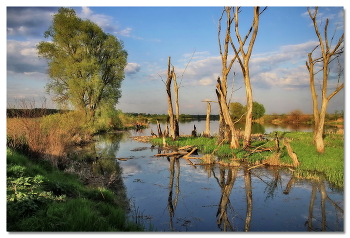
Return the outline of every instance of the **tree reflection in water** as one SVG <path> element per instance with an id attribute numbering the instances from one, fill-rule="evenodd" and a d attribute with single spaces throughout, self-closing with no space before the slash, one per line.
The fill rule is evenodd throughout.
<path id="1" fill-rule="evenodd" d="M 227 167 L 226 168 L 222 166 L 219 171 L 219 178 L 216 176 L 214 170 L 212 170 L 212 173 L 214 177 L 217 181 L 221 189 L 221 196 L 217 212 L 216 214 L 218 227 L 222 229 L 221 230 L 225 231 L 229 230 L 234 231 L 234 227 L 232 226 L 230 222 L 231 218 L 228 216 L 227 211 L 228 207 L 231 207 L 230 201 L 230 197 L 233 186 L 236 179 L 238 168 L 236 167 L 231 168 Z"/>
<path id="2" fill-rule="evenodd" d="M 174 156 L 170 157 L 167 157 L 167 159 L 170 163 L 169 168 L 170 173 L 169 180 L 169 185 L 168 190 L 169 188 L 168 201 L 169 221 L 170 230 L 172 231 L 174 230 L 173 225 L 173 219 L 175 212 L 177 204 L 179 193 L 180 192 L 179 188 L 179 184 L 180 178 L 179 180 L 180 174 L 180 169 L 179 156 Z M 176 165 L 176 176 L 175 193 L 175 197 L 173 201 L 173 197 L 174 177 L 175 175 L 175 163 Z"/>
<path id="3" fill-rule="evenodd" d="M 268 170 L 271 174 L 269 180 L 261 178 L 258 173 L 251 172 L 246 165 L 242 165 L 241 168 L 237 167 L 230 167 L 220 166 L 219 171 L 219 176 L 216 175 L 215 171 L 211 166 L 211 172 L 207 175 L 213 175 L 219 185 L 221 192 L 221 196 L 216 215 L 218 227 L 223 231 L 238 231 L 239 229 L 232 224 L 236 216 L 241 218 L 244 216 L 238 215 L 228 215 L 228 209 L 235 211 L 230 201 L 231 192 L 234 186 L 238 172 L 243 171 L 246 206 L 246 213 L 243 231 L 250 231 L 250 225 L 252 221 L 253 205 L 252 180 L 252 176 L 262 181 L 266 186 L 264 192 L 267 194 L 266 199 L 271 198 L 281 192 L 286 195 L 290 193 L 295 183 L 301 180 L 292 173 L 290 174 L 288 182 L 283 189 L 279 189 L 282 185 L 282 178 L 281 174 L 285 170 L 272 169 Z M 334 207 L 336 215 L 340 220 L 336 222 L 342 231 L 344 210 L 327 195 L 325 180 L 321 179 L 318 179 L 311 182 L 312 189 L 310 199 L 308 219 L 303 226 L 307 226 L 307 231 L 331 231 L 332 229 L 327 226 L 327 213 L 326 204 L 327 201 Z M 314 203 L 317 199 L 317 190 L 320 194 L 320 199 L 318 204 Z M 317 207 L 316 211 L 320 211 L 322 214 L 315 214 L 314 210 L 315 206 Z"/>
<path id="4" fill-rule="evenodd" d="M 109 182 L 118 171 L 116 170 L 120 162 L 128 173 L 124 174 L 124 179 L 128 184 L 128 190 L 132 192 L 132 196 L 138 197 L 140 202 L 134 205 L 141 210 L 147 209 L 147 216 L 152 218 L 155 229 L 169 231 L 182 230 L 184 226 L 191 231 L 328 231 L 343 231 L 344 215 L 342 193 L 337 191 L 333 192 L 325 180 L 321 178 L 305 180 L 305 177 L 287 169 L 278 169 L 270 167 L 256 168 L 249 169 L 249 166 L 242 164 L 235 167 L 229 167 L 221 165 L 193 165 L 178 157 L 171 157 L 159 159 L 153 156 L 159 148 L 158 154 L 163 153 L 159 147 L 150 147 L 149 153 L 145 150 L 139 153 L 140 159 L 135 158 L 131 160 L 121 162 L 109 160 L 108 157 L 115 157 L 116 151 L 125 151 L 117 156 L 129 156 L 137 152 L 130 152 L 134 147 L 141 146 L 134 142 L 131 146 L 123 141 L 125 137 L 120 134 L 106 137 L 97 142 L 92 150 L 94 154 L 103 155 L 99 163 L 92 164 L 92 170 L 106 178 L 105 182 Z M 159 203 L 154 201 L 164 201 L 167 206 L 163 208 L 169 217 L 165 225 L 161 214 L 152 211 L 159 210 Z M 135 174 L 146 183 L 134 183 Z M 169 178 L 165 183 L 163 187 L 164 178 Z M 191 216 L 183 219 L 179 216 Z M 135 171 L 135 166 L 140 169 Z M 205 181 L 205 191 L 203 185 Z"/>
<path id="5" fill-rule="evenodd" d="M 327 217 L 326 206 L 326 201 L 327 201 L 335 208 L 336 212 L 337 213 L 341 213 L 338 215 L 342 216 L 344 215 L 344 211 L 340 206 L 330 199 L 327 193 L 324 181 L 313 181 L 312 184 L 312 189 L 310 201 L 308 219 L 305 223 L 306 226 L 307 224 L 308 231 L 315 231 L 319 230 L 324 231 L 328 231 L 329 229 L 326 218 Z M 321 201 L 320 202 L 321 217 L 322 217 L 321 221 L 318 220 L 316 215 L 314 215 L 314 212 L 315 202 L 317 198 L 317 190 L 319 191 L 321 196 L 320 197 Z M 316 227 L 313 222 L 314 220 L 318 223 L 322 222 L 320 228 Z M 317 213 L 319 209 L 315 209 Z M 341 223 L 340 220 L 339 223 Z"/>

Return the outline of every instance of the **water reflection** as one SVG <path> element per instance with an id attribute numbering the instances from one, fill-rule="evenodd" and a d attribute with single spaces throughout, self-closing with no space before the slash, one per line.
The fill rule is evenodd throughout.
<path id="1" fill-rule="evenodd" d="M 234 231 L 233 225 L 230 223 L 231 217 L 229 217 L 227 211 L 228 207 L 231 207 L 230 200 L 231 191 L 237 176 L 238 169 L 237 167 L 233 168 L 225 168 L 221 166 L 219 174 L 219 177 L 217 177 L 214 170 L 212 168 L 212 173 L 214 178 L 216 179 L 219 186 L 221 190 L 221 196 L 216 215 L 218 227 L 223 231 Z"/>
<path id="2" fill-rule="evenodd" d="M 117 171 L 114 167 L 119 166 L 122 170 L 122 179 L 127 189 L 128 199 L 132 200 L 134 205 L 148 220 L 157 231 L 302 231 L 344 231 L 343 192 L 331 188 L 326 181 L 320 178 L 316 180 L 305 180 L 293 171 L 287 169 L 259 168 L 250 169 L 245 165 L 230 167 L 219 165 L 203 165 L 191 166 L 189 162 L 179 157 L 158 158 L 153 155 L 164 152 L 159 148 L 148 144 L 136 142 L 129 138 L 131 134 L 114 134 L 99 137 L 92 150 L 97 156 L 101 154 L 101 159 L 96 163 L 92 165 L 92 170 L 112 180 Z M 128 158 L 125 160 L 117 160 L 121 158 Z"/>
<path id="3" fill-rule="evenodd" d="M 343 218 L 344 210 L 335 202 L 329 198 L 324 181 L 312 181 L 312 189 L 309 208 L 309 212 L 308 219 L 304 224 L 307 225 L 308 231 L 327 231 L 333 229 L 327 224 L 332 223 L 330 221 L 327 223 L 327 213 L 329 213 L 326 208 L 327 202 L 332 206 L 335 211 L 337 220 L 336 221 L 338 226 L 343 227 L 343 221 L 338 220 L 338 216 Z M 320 194 L 320 202 L 318 207 L 316 203 L 317 197 L 317 189 Z M 317 211 L 321 211 L 321 221 L 318 219 L 319 215 L 317 215 Z"/>
<path id="4" fill-rule="evenodd" d="M 279 125 L 268 123 L 261 124 L 259 123 L 252 123 L 252 133 L 268 134 L 274 131 L 294 131 L 313 132 L 313 125 L 307 124 L 277 124 Z M 202 134 L 205 130 L 205 120 L 200 121 L 189 121 L 185 123 L 181 123 L 179 128 L 180 130 L 180 135 L 185 135 L 191 134 L 194 125 L 196 126 L 198 134 Z M 210 121 L 210 131 L 211 135 L 217 135 L 218 133 L 219 121 Z M 150 131 L 152 130 L 153 132 L 157 131 L 156 124 L 151 123 L 148 128 L 143 130 L 147 135 L 151 135 Z M 244 131 L 245 125 L 244 123 L 236 123 L 235 126 L 236 130 Z M 164 128 L 166 125 L 161 123 L 161 127 Z"/>
<path id="5" fill-rule="evenodd" d="M 180 178 L 180 168 L 179 157 L 166 157 L 169 162 L 169 169 L 170 173 L 169 180 L 169 189 L 168 200 L 169 222 L 169 228 L 172 232 L 174 230 L 173 225 L 173 219 L 175 212 L 178 200 L 178 198 L 180 191 L 180 187 L 179 185 L 180 181 L 179 176 Z M 173 199 L 173 193 L 174 181 L 175 171 L 176 169 L 176 177 L 175 192 L 175 196 Z M 176 168 L 175 169 L 175 164 L 176 164 Z"/>

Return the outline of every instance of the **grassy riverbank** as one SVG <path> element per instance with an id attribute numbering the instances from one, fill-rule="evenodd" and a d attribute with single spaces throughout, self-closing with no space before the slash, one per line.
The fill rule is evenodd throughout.
<path id="1" fill-rule="evenodd" d="M 202 137 L 181 137 L 174 141 L 170 139 L 166 140 L 167 144 L 180 147 L 188 145 L 196 146 L 201 154 L 213 154 L 219 157 L 221 161 L 229 163 L 231 161 L 242 161 L 249 162 L 255 165 L 264 161 L 273 159 L 278 157 L 278 164 L 282 165 L 291 165 L 293 161 L 290 157 L 284 144 L 282 139 L 287 139 L 298 158 L 300 164 L 295 170 L 300 176 L 307 177 L 314 177 L 318 174 L 323 174 L 327 180 L 336 186 L 342 188 L 344 187 L 344 135 L 335 134 L 327 135 L 325 139 L 326 150 L 324 154 L 318 154 L 312 142 L 312 138 L 313 134 L 309 132 L 278 132 L 278 136 L 280 141 L 280 149 L 278 153 L 276 151 L 275 135 L 272 133 L 267 136 L 268 140 L 252 142 L 252 146 L 249 150 L 235 149 L 230 149 L 228 144 L 216 145 L 217 137 L 208 138 Z M 151 142 L 161 145 L 163 139 L 155 138 Z"/>
<path id="2" fill-rule="evenodd" d="M 46 160 L 30 160 L 25 156 L 20 154 L 14 150 L 7 148 L 7 231 L 113 231 L 143 231 L 143 227 L 127 219 L 126 211 L 119 206 L 118 197 L 110 190 L 103 188 L 94 189 L 85 187 L 78 179 L 76 175 L 65 173 L 54 168 Z"/>

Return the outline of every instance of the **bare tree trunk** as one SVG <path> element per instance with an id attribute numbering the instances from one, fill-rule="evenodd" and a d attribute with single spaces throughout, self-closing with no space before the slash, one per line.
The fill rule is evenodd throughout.
<path id="1" fill-rule="evenodd" d="M 158 119 L 156 120 L 157 122 L 157 126 L 158 136 L 160 139 L 163 135 L 160 124 Z"/>
<path id="2" fill-rule="evenodd" d="M 177 80 L 175 72 L 173 66 L 172 72 L 172 76 L 174 83 L 175 99 L 175 103 L 176 117 L 174 119 L 174 136 L 175 138 L 179 137 L 179 102 L 178 95 L 179 87 L 177 83 Z"/>
<path id="3" fill-rule="evenodd" d="M 203 101 L 201 102 L 206 102 L 207 104 L 206 122 L 206 128 L 204 134 L 203 132 L 203 136 L 208 137 L 210 137 L 210 121 L 211 107 L 210 103 L 213 102 L 218 103 L 214 101 L 210 101 L 206 100 L 208 101 Z M 220 129 L 220 126 L 219 127 Z"/>
<path id="4" fill-rule="evenodd" d="M 308 61 L 306 62 L 306 66 L 309 72 L 310 82 L 310 86 L 313 103 L 313 111 L 315 123 L 314 135 L 313 140 L 319 153 L 324 153 L 324 143 L 323 139 L 324 131 L 324 124 L 328 103 L 334 95 L 338 93 L 344 86 L 344 83 L 339 85 L 340 76 L 342 72 L 340 64 L 338 60 L 338 64 L 340 67 L 338 74 L 338 84 L 335 90 L 328 96 L 327 96 L 329 69 L 329 65 L 331 61 L 338 58 L 343 54 L 344 44 L 344 32 L 339 39 L 335 47 L 331 50 L 328 40 L 328 35 L 327 37 L 329 20 L 327 17 L 325 24 L 324 31 L 324 40 L 319 31 L 316 16 L 317 18 L 318 6 L 312 14 L 309 8 L 308 9 L 309 15 L 313 22 L 314 28 L 319 41 L 319 44 L 308 55 Z M 321 88 L 321 109 L 319 112 L 318 105 L 318 96 L 316 92 L 315 85 L 315 81 L 314 77 L 319 71 L 315 73 L 314 70 L 314 65 L 318 63 L 321 64 L 322 68 L 323 76 Z M 318 48 L 320 48 L 321 57 L 314 59 L 312 57 L 312 52 Z M 333 36 L 331 42 L 332 44 Z"/>
<path id="5" fill-rule="evenodd" d="M 286 138 L 282 141 L 284 141 L 284 145 L 286 146 L 288 154 L 292 160 L 293 161 L 293 165 L 294 167 L 298 167 L 300 164 L 300 163 L 296 154 L 294 153 L 288 140 Z"/>
<path id="6" fill-rule="evenodd" d="M 234 124 L 231 117 L 229 113 L 229 108 L 226 102 L 226 94 L 224 93 L 225 89 L 223 89 L 223 84 L 221 83 L 220 76 L 217 81 L 218 81 L 217 88 L 217 90 L 220 96 L 219 99 L 219 104 L 221 105 L 220 107 L 222 111 L 222 114 L 226 124 L 230 127 L 229 128 L 231 135 L 230 148 L 234 148 L 235 149 L 239 148 L 239 143 L 236 130 L 235 129 Z"/>
<path id="7" fill-rule="evenodd" d="M 231 7 L 225 7 L 219 20 L 218 33 L 218 39 L 220 52 L 222 63 L 222 78 L 218 77 L 216 88 L 216 92 L 218 97 L 218 101 L 220 106 L 220 112 L 221 118 L 224 123 L 220 123 L 219 133 L 226 131 L 226 125 L 230 126 L 229 127 L 230 141 L 230 148 L 239 148 L 239 144 L 237 134 L 231 117 L 229 113 L 229 107 L 227 101 L 227 77 L 231 69 L 233 64 L 237 57 L 238 53 L 228 62 L 228 57 L 229 51 L 228 46 L 231 40 L 230 32 L 231 28 L 232 21 L 231 16 Z M 223 51 L 222 48 L 220 36 L 221 30 L 221 21 L 225 12 L 227 17 L 225 39 L 224 38 Z M 219 136 L 219 140 L 221 139 Z"/>
<path id="8" fill-rule="evenodd" d="M 172 101 L 171 94 L 171 86 L 172 78 L 173 74 L 170 69 L 170 57 L 168 57 L 168 69 L 166 85 L 166 90 L 168 98 L 168 114 L 170 118 L 169 117 L 170 129 L 169 134 L 174 140 L 175 138 L 175 125 L 174 118 Z"/>
<path id="9" fill-rule="evenodd" d="M 220 95 L 217 89 L 216 92 L 217 96 L 220 111 L 219 109 L 219 125 L 218 138 L 217 143 L 218 145 L 222 144 L 224 140 L 230 141 L 229 140 L 229 138 L 225 138 L 225 131 L 227 126 L 226 125 L 223 114 L 221 106 L 220 97 Z"/>
<path id="10" fill-rule="evenodd" d="M 210 121 L 211 107 L 210 102 L 207 102 L 207 108 L 206 123 L 206 128 L 204 134 L 205 137 L 210 137 Z"/>
<path id="11" fill-rule="evenodd" d="M 168 126 L 169 122 L 169 118 L 167 118 L 167 123 L 166 121 L 164 132 L 163 133 L 164 137 L 169 137 L 169 124 Z"/>
<path id="12" fill-rule="evenodd" d="M 236 37 L 239 45 L 239 50 L 235 47 L 231 38 L 231 45 L 234 50 L 236 54 L 244 77 L 244 81 L 246 89 L 247 109 L 246 122 L 245 127 L 243 147 L 246 148 L 250 145 L 251 141 L 252 123 L 252 111 L 253 105 L 252 90 L 250 81 L 249 68 L 249 62 L 258 31 L 259 21 L 259 15 L 267 8 L 264 8 L 260 13 L 260 7 L 254 7 L 254 16 L 251 28 L 250 29 L 244 39 L 241 38 L 239 31 L 239 17 L 240 7 L 236 7 L 234 16 Z M 253 32 L 246 52 L 244 49 L 244 46 L 252 31 Z M 238 56 L 240 52 L 241 56 Z"/>
<path id="13" fill-rule="evenodd" d="M 245 126 L 244 135 L 243 148 L 247 148 L 251 144 L 252 124 L 252 114 L 253 106 L 252 89 L 250 83 L 250 79 L 249 74 L 244 77 L 244 79 L 246 87 L 246 92 L 247 106 L 247 110 Z"/>
<path id="14" fill-rule="evenodd" d="M 321 113 L 320 111 L 319 116 L 317 127 L 315 127 L 314 132 L 314 140 L 316 147 L 317 151 L 320 153 L 324 153 L 324 142 L 323 138 L 324 134 L 324 127 L 326 112 L 328 101 L 326 100 L 325 99 L 322 103 Z"/>

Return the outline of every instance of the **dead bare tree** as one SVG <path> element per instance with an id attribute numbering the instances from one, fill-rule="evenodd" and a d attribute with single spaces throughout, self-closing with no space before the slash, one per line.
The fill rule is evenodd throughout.
<path id="1" fill-rule="evenodd" d="M 181 79 L 179 85 L 177 82 L 177 77 L 173 66 L 172 73 L 172 79 L 174 82 L 175 101 L 175 108 L 174 129 L 174 138 L 180 137 L 179 136 L 179 119 L 180 115 L 179 102 L 179 89 L 181 86 L 184 74 L 185 73 L 188 66 L 192 59 L 194 54 L 195 54 L 195 50 L 194 50 L 191 57 L 184 70 L 182 74 Z M 170 61 L 169 62 L 170 64 Z"/>
<path id="2" fill-rule="evenodd" d="M 179 90 L 179 86 L 177 82 L 177 78 L 173 67 L 172 73 L 173 73 L 174 88 L 175 96 L 175 110 L 174 127 L 174 133 L 176 139 L 179 135 L 179 96 L 178 94 Z"/>
<path id="3" fill-rule="evenodd" d="M 244 81 L 246 90 L 246 94 L 247 104 L 246 106 L 247 110 L 245 126 L 244 138 L 243 147 L 246 148 L 250 145 L 251 141 L 252 123 L 253 98 L 249 70 L 250 72 L 249 66 L 249 62 L 258 31 L 259 21 L 259 16 L 265 11 L 267 7 L 260 11 L 260 7 L 254 7 L 254 16 L 253 21 L 249 30 L 244 39 L 242 39 L 239 30 L 239 14 L 241 10 L 240 7 L 235 7 L 233 11 L 234 11 L 235 33 L 238 42 L 239 48 L 237 48 L 230 37 L 230 42 L 233 49 L 236 55 L 243 74 Z M 248 47 L 244 51 L 244 47 L 249 37 L 250 39 Z"/>
<path id="4" fill-rule="evenodd" d="M 194 51 L 189 62 L 187 64 L 182 74 L 180 83 L 178 85 L 177 80 L 177 78 L 174 67 L 173 65 L 171 70 L 171 57 L 168 57 L 167 82 L 162 81 L 165 83 L 168 101 L 168 111 L 170 128 L 169 132 L 169 136 L 173 138 L 173 140 L 174 140 L 179 137 L 179 105 L 179 88 L 181 87 L 182 79 L 183 81 L 183 76 L 188 66 L 192 59 L 195 52 L 196 51 Z M 175 102 L 175 115 L 174 115 L 172 98 L 171 89 L 171 85 L 172 81 L 174 82 Z"/>
<path id="5" fill-rule="evenodd" d="M 344 87 L 344 83 L 339 84 L 340 78 L 342 72 L 341 65 L 338 60 L 338 64 L 340 67 L 338 74 L 338 83 L 334 91 L 329 95 L 327 95 L 328 83 L 329 76 L 330 72 L 330 64 L 333 60 L 338 59 L 343 54 L 344 50 L 344 33 L 342 34 L 337 43 L 333 49 L 331 49 L 331 45 L 334 35 L 332 36 L 330 44 L 328 38 L 328 31 L 329 19 L 327 18 L 325 23 L 324 30 L 324 38 L 322 37 L 318 28 L 317 21 L 317 17 L 318 7 L 316 7 L 313 13 L 308 7 L 308 12 L 314 26 L 315 32 L 318 38 L 319 44 L 308 55 L 308 61 L 306 61 L 306 66 L 309 72 L 310 80 L 310 86 L 313 103 L 313 114 L 315 122 L 314 136 L 313 138 L 316 148 L 319 153 L 324 153 L 324 143 L 323 139 L 324 131 L 324 127 L 326 112 L 328 104 L 332 97 L 338 93 Z M 318 96 L 316 91 L 315 82 L 315 75 L 322 71 L 323 75 L 322 74 L 321 94 L 321 107 L 319 111 L 318 103 Z M 320 56 L 317 58 L 313 58 L 312 53 L 318 48 L 320 51 Z M 316 72 L 314 66 L 317 64 L 321 65 L 321 69 Z"/>
<path id="6" fill-rule="evenodd" d="M 210 103 L 212 102 L 217 103 L 219 103 L 215 101 L 205 100 L 201 102 L 205 102 L 207 103 L 207 107 L 206 122 L 206 128 L 204 133 L 203 134 L 204 137 L 210 137 L 210 121 L 211 107 Z"/>
<path id="7" fill-rule="evenodd" d="M 174 116 L 172 100 L 171 93 L 171 84 L 174 74 L 174 66 L 172 70 L 170 69 L 171 67 L 171 59 L 172 58 L 168 57 L 168 65 L 167 76 L 167 80 L 165 84 L 166 85 L 166 89 L 168 101 L 168 112 L 169 118 L 170 130 L 169 135 L 174 139 L 176 139 L 175 128 L 175 120 Z"/>
<path id="8" fill-rule="evenodd" d="M 216 92 L 218 99 L 219 106 L 220 110 L 220 118 L 219 139 L 217 140 L 222 140 L 223 135 L 226 130 L 228 125 L 230 135 L 228 139 L 230 140 L 230 148 L 239 148 L 239 143 L 237 134 L 231 117 L 229 111 L 229 104 L 227 101 L 227 78 L 229 74 L 233 64 L 237 57 L 237 53 L 233 56 L 231 60 L 228 60 L 229 54 L 229 44 L 232 40 L 231 39 L 231 26 L 233 19 L 231 16 L 231 11 L 232 7 L 225 7 L 219 19 L 218 30 L 218 40 L 220 53 L 222 64 L 222 77 L 217 79 Z M 221 42 L 221 21 L 225 13 L 226 11 L 226 30 L 223 48 Z"/>

